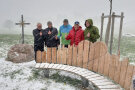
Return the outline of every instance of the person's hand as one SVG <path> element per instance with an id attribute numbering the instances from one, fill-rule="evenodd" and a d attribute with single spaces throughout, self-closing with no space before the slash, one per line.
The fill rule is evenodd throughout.
<path id="1" fill-rule="evenodd" d="M 49 30 L 48 34 L 50 35 L 52 32 Z"/>
<path id="2" fill-rule="evenodd" d="M 65 37 L 66 39 L 68 35 L 65 35 Z"/>
<path id="3" fill-rule="evenodd" d="M 58 38 L 56 35 L 55 39 L 57 40 Z"/>
<path id="4" fill-rule="evenodd" d="M 42 32 L 40 32 L 40 36 L 42 36 Z"/>
<path id="5" fill-rule="evenodd" d="M 87 37 L 90 37 L 90 33 L 89 34 L 88 32 Z"/>

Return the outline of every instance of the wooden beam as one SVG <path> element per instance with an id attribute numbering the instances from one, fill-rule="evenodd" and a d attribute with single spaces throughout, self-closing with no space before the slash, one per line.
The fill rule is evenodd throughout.
<path id="1" fill-rule="evenodd" d="M 111 34 L 110 47 L 110 54 L 112 54 L 112 46 L 113 42 L 114 30 L 115 17 L 114 15 L 116 14 L 113 12 L 112 17 L 112 21 Z"/>
<path id="2" fill-rule="evenodd" d="M 104 20 L 104 12 L 101 17 L 101 31 L 100 36 L 100 40 L 101 42 L 103 37 L 101 36 L 103 36 L 103 32 Z"/>
<path id="3" fill-rule="evenodd" d="M 118 43 L 118 49 L 117 54 L 119 54 L 120 50 L 120 43 L 122 34 L 122 30 L 123 22 L 124 13 L 122 11 L 121 15 L 120 26 L 119 34 Z"/>

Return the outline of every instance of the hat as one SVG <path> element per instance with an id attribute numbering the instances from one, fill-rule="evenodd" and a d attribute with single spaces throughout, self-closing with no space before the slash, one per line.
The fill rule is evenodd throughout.
<path id="1" fill-rule="evenodd" d="M 78 25 L 79 25 L 79 22 L 77 21 L 73 24 Z"/>
<path id="2" fill-rule="evenodd" d="M 64 19 L 63 22 L 67 22 L 68 24 L 68 19 Z"/>

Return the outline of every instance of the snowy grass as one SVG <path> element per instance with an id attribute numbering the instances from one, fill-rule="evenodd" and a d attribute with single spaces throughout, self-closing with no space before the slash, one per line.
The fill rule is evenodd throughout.
<path id="1" fill-rule="evenodd" d="M 77 83 L 71 84 L 73 83 L 69 84 L 66 84 L 62 82 L 59 82 L 55 81 L 54 75 L 58 74 L 54 72 L 57 72 L 55 71 L 51 71 L 51 73 L 52 73 L 50 77 L 52 78 L 50 79 L 45 78 L 42 71 L 44 70 L 39 70 L 32 67 L 35 65 L 35 62 L 33 61 L 25 63 L 16 64 L 8 61 L 7 60 L 6 62 L 4 58 L 1 58 L 0 61 L 0 90 L 82 90 L 79 88 L 72 85 L 78 85 L 78 81 L 80 80 L 70 78 L 70 80 L 75 82 Z M 64 80 L 66 80 L 66 77 L 64 77 Z M 69 80 L 69 77 L 68 78 Z"/>

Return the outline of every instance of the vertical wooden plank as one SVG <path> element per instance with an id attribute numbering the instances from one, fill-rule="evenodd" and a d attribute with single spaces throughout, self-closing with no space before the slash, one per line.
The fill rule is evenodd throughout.
<path id="1" fill-rule="evenodd" d="M 83 61 L 83 45 L 84 41 L 81 41 L 78 46 L 78 51 L 77 62 L 77 66 L 82 67 L 83 67 L 83 63 L 82 65 Z"/>
<path id="2" fill-rule="evenodd" d="M 108 52 L 105 56 L 105 60 L 103 61 L 105 61 L 104 66 L 104 75 L 108 76 L 109 72 L 108 74 L 109 70 L 110 61 L 110 57 L 111 57 L 109 53 Z"/>
<path id="3" fill-rule="evenodd" d="M 88 58 L 89 50 L 90 42 L 87 40 L 84 41 L 84 46 L 83 59 L 83 68 L 87 68 L 86 69 L 88 68 Z"/>
<path id="4" fill-rule="evenodd" d="M 117 83 L 119 83 L 120 78 L 121 66 L 121 61 L 118 59 L 121 59 L 117 56 L 115 64 L 116 65 L 114 77 L 114 81 Z"/>
<path id="5" fill-rule="evenodd" d="M 36 53 L 37 57 L 36 55 L 36 61 L 37 63 L 41 63 L 42 61 L 41 51 L 37 51 L 37 55 Z"/>
<path id="6" fill-rule="evenodd" d="M 57 51 L 57 64 L 61 64 L 61 50 L 60 47 Z"/>
<path id="7" fill-rule="evenodd" d="M 94 44 L 92 42 L 90 45 L 89 57 L 88 68 L 88 69 L 92 71 L 93 69 L 94 57 Z"/>
<path id="8" fill-rule="evenodd" d="M 96 42 L 95 44 L 94 42 L 94 58 L 93 71 L 98 72 L 98 66 L 100 54 L 100 42 Z"/>
<path id="9" fill-rule="evenodd" d="M 130 90 L 130 86 L 132 81 L 133 71 L 134 67 L 132 65 L 128 65 L 128 66 L 125 79 L 124 87 L 126 90 Z"/>
<path id="10" fill-rule="evenodd" d="M 75 46 L 73 46 L 73 57 L 72 66 L 77 66 L 77 47 Z"/>
<path id="11" fill-rule="evenodd" d="M 47 62 L 46 59 L 46 51 L 43 51 L 42 54 L 42 63 L 46 63 Z"/>
<path id="12" fill-rule="evenodd" d="M 99 58 L 99 62 L 98 71 L 99 73 L 103 74 L 104 66 L 104 62 L 105 56 L 106 55 L 102 56 Z"/>
<path id="13" fill-rule="evenodd" d="M 119 83 L 123 88 L 124 86 L 124 84 L 126 75 L 128 63 L 128 58 L 126 58 L 126 60 L 125 58 L 123 62 L 122 60 L 121 68 L 120 79 Z"/>
<path id="14" fill-rule="evenodd" d="M 103 68 L 104 64 L 104 60 L 106 52 L 104 51 L 106 51 L 104 47 L 103 43 L 101 43 L 100 48 L 100 55 L 98 68 L 98 72 L 102 74 L 103 74 L 103 70 L 104 66 Z"/>
<path id="15" fill-rule="evenodd" d="M 47 48 L 47 63 L 51 63 L 52 61 L 51 62 L 52 56 L 52 52 L 51 54 L 52 50 L 51 48 Z"/>
<path id="16" fill-rule="evenodd" d="M 67 47 L 66 49 L 63 45 L 62 51 L 61 55 L 62 53 L 62 64 L 66 64 L 67 51 Z"/>
<path id="17" fill-rule="evenodd" d="M 56 65 L 56 59 L 57 53 L 56 48 L 52 48 L 52 63 L 55 63 Z"/>
<path id="18" fill-rule="evenodd" d="M 110 79 L 114 80 L 112 79 L 114 79 L 115 69 L 116 56 L 114 55 L 112 55 L 111 58 L 109 68 L 109 75 Z"/>
<path id="19" fill-rule="evenodd" d="M 72 51 L 73 47 L 69 45 L 68 46 L 68 56 L 67 63 L 68 65 L 72 65 L 72 62 L 73 50 Z"/>

